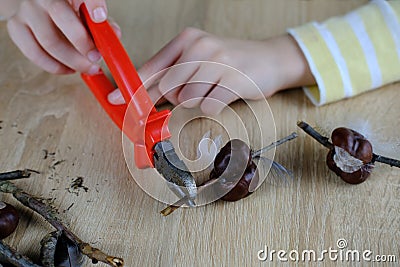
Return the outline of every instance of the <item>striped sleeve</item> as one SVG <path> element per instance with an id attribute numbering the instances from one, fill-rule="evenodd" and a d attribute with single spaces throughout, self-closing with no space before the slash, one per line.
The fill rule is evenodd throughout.
<path id="1" fill-rule="evenodd" d="M 294 38 L 303 52 L 308 62 L 317 84 L 313 86 L 304 88 L 305 93 L 315 105 L 320 105 L 356 95 L 379 87 L 386 84 L 400 80 L 400 0 L 389 1 L 375 0 L 368 4 L 342 17 L 334 17 L 322 23 L 312 22 L 296 28 L 288 29 L 288 33 Z"/>

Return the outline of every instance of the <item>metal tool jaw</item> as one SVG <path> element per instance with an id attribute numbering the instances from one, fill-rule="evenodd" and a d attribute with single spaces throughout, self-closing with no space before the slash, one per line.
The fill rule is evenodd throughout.
<path id="1" fill-rule="evenodd" d="M 135 165 L 140 169 L 155 167 L 168 183 L 170 189 L 180 198 L 187 197 L 189 206 L 194 206 L 194 199 L 196 195 L 196 184 L 193 177 L 185 165 L 176 154 L 171 142 L 166 140 L 171 136 L 168 127 L 168 121 L 171 114 L 170 110 L 157 111 L 148 94 L 134 66 L 119 39 L 108 22 L 96 23 L 91 20 L 86 5 L 82 4 L 80 8 L 81 18 L 91 35 L 97 48 L 100 52 L 121 92 L 127 104 L 115 106 L 109 103 L 107 99 L 108 94 L 114 90 L 113 85 L 102 71 L 94 75 L 81 74 L 82 78 L 91 90 L 101 105 L 112 119 L 134 144 Z"/>
<path id="2" fill-rule="evenodd" d="M 189 199 L 185 202 L 189 206 L 194 207 L 195 205 L 194 199 L 196 198 L 197 192 L 197 187 L 194 179 L 192 175 L 184 163 L 177 155 L 172 144 L 169 140 L 165 140 L 157 143 L 154 148 L 154 159 L 155 167 L 163 176 L 167 181 L 169 188 L 173 192 L 181 199 L 186 197 Z"/>

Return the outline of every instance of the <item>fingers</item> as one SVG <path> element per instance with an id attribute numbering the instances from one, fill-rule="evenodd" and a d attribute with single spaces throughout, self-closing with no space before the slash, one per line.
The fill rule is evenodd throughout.
<path id="1" fill-rule="evenodd" d="M 188 108 L 192 108 L 198 106 L 202 101 L 205 96 L 213 89 L 220 79 L 222 75 L 221 69 L 209 64 L 205 63 L 200 66 L 198 71 L 193 75 L 187 83 L 180 91 L 178 96 L 178 100 L 184 107 Z"/>
<path id="2" fill-rule="evenodd" d="M 221 79 L 223 83 L 235 85 L 229 75 L 226 75 L 226 66 L 222 65 L 209 64 L 207 60 L 215 61 L 214 58 L 219 55 L 221 44 L 217 39 L 199 30 L 193 29 L 187 29 L 171 41 L 147 62 L 138 72 L 142 80 L 146 82 L 148 93 L 153 102 L 160 102 L 166 99 L 174 105 L 181 103 L 186 107 L 192 107 L 199 106 L 205 114 L 216 114 L 221 112 L 226 105 L 240 98 L 228 89 L 218 85 Z M 113 104 L 121 104 L 125 102 L 118 89 L 108 96 L 108 100 Z M 160 72 L 159 79 L 153 75 Z"/>
<path id="3" fill-rule="evenodd" d="M 98 23 L 103 22 L 107 19 L 108 12 L 105 0 L 71 0 L 70 2 L 76 11 L 78 11 L 81 4 L 84 2 L 88 10 L 90 16 L 93 21 Z"/>
<path id="4" fill-rule="evenodd" d="M 43 69 L 51 73 L 62 74 L 70 73 L 76 71 L 93 74 L 98 72 L 99 67 L 96 63 L 102 58 L 96 49 L 88 33 L 77 15 L 66 1 L 62 0 L 32 0 L 22 2 L 16 15 L 9 19 L 8 24 L 8 29 L 10 36 L 14 42 L 20 49 L 25 56 Z"/>
<path id="5" fill-rule="evenodd" d="M 166 101 L 165 97 L 164 99 L 163 97 L 158 89 L 154 86 L 150 88 L 147 91 L 150 98 L 155 105 L 159 105 L 165 103 Z M 116 89 L 108 95 L 108 100 L 111 104 L 115 105 L 119 105 L 124 104 L 126 103 L 119 89 Z"/>
<path id="6" fill-rule="evenodd" d="M 196 32 L 194 32 L 191 41 L 193 42 L 190 46 L 186 47 L 180 58 L 176 61 L 175 66 L 169 69 L 167 73 L 161 78 L 159 86 L 160 91 L 168 101 L 175 105 L 179 103 L 178 96 L 183 86 L 189 82 L 202 65 L 207 65 L 206 59 L 212 59 L 215 53 L 214 49 L 210 49 L 210 43 L 208 36 L 201 32 L 200 31 L 201 36 L 195 36 Z M 208 72 L 203 68 L 202 72 L 194 79 L 207 79 L 208 75 L 204 72 Z M 210 85 L 201 91 L 207 90 L 204 94 L 199 94 L 202 96 L 210 89 Z M 213 82 L 217 79 L 218 74 L 213 72 L 214 77 Z"/>
<path id="7" fill-rule="evenodd" d="M 114 20 L 110 18 L 109 21 L 110 26 L 112 27 L 115 33 L 119 39 L 121 38 L 122 34 L 121 28 L 120 27 Z"/>
<path id="8" fill-rule="evenodd" d="M 73 11 L 68 3 L 64 1 L 53 1 L 49 9 L 49 14 L 54 23 L 63 34 L 71 43 L 76 49 L 79 53 L 85 56 L 93 63 L 98 62 L 101 58 L 100 54 L 97 50 L 91 38 L 75 12 Z"/>
<path id="9" fill-rule="evenodd" d="M 144 82 L 148 79 L 153 75 L 177 63 L 178 59 L 180 58 L 186 47 L 190 47 L 198 38 L 204 34 L 204 32 L 193 28 L 187 28 L 181 33 L 166 45 L 157 53 L 145 63 L 139 71 Z"/>
<path id="10" fill-rule="evenodd" d="M 220 86 L 216 86 L 207 96 L 201 103 L 200 105 L 200 109 L 201 109 L 203 113 L 211 115 L 216 115 L 220 113 L 226 106 L 239 99 L 239 96 L 236 94 L 230 89 Z"/>
<path id="11" fill-rule="evenodd" d="M 167 101 L 162 95 L 156 86 L 151 86 L 147 91 L 149 95 L 150 98 L 155 105 L 160 105 L 166 103 Z"/>
<path id="12" fill-rule="evenodd" d="M 108 94 L 107 98 L 110 103 L 114 105 L 118 105 L 125 104 L 125 101 L 119 89 L 118 88 Z"/>
<path id="13" fill-rule="evenodd" d="M 75 71 L 71 69 L 57 61 L 46 53 L 37 43 L 32 33 L 29 28 L 15 18 L 8 21 L 7 26 L 9 33 L 10 37 L 25 56 L 35 64 L 43 69 L 48 72 L 55 74 L 69 74 Z"/>
<path id="14" fill-rule="evenodd" d="M 27 6 L 22 10 L 19 17 L 23 17 L 33 34 L 38 44 L 51 56 L 56 60 L 70 68 L 78 71 L 93 74 L 99 70 L 98 66 L 93 64 L 84 56 L 78 52 L 59 30 L 45 11 L 38 6 L 31 4 L 31 1 L 25 1 Z M 36 14 L 31 17 L 31 13 Z"/>
<path id="15" fill-rule="evenodd" d="M 173 66 L 161 79 L 158 86 L 160 93 L 171 103 L 175 105 L 179 103 L 178 99 L 178 95 L 181 87 L 185 85 L 196 72 L 199 67 L 199 63 L 178 63 L 178 65 Z"/>

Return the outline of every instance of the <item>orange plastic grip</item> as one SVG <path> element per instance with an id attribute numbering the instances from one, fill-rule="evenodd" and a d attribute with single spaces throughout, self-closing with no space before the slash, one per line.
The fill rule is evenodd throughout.
<path id="1" fill-rule="evenodd" d="M 170 133 L 167 125 L 171 112 L 168 110 L 158 112 L 155 108 L 134 66 L 124 48 L 110 25 L 107 21 L 100 23 L 96 23 L 91 20 L 86 7 L 83 3 L 80 8 L 81 18 L 91 34 L 97 48 L 101 54 L 121 92 L 123 97 L 128 105 L 119 106 L 111 105 L 107 100 L 107 95 L 114 89 L 111 83 L 103 72 L 93 75 L 82 74 L 81 76 L 108 114 L 118 126 L 134 142 L 135 148 L 135 163 L 138 168 L 154 167 L 153 150 L 154 145 L 159 142 L 170 137 Z M 125 122 L 130 124 L 123 126 L 124 121 L 125 116 Z"/>

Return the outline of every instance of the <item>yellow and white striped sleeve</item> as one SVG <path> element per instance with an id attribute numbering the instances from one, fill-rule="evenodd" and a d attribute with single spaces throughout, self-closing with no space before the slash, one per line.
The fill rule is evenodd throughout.
<path id="1" fill-rule="evenodd" d="M 312 22 L 296 28 L 288 29 L 288 33 L 295 39 L 306 58 L 316 81 L 317 85 L 304 88 L 305 93 L 315 105 L 320 105 L 356 95 L 369 90 L 377 88 L 383 85 L 400 80 L 400 0 L 389 1 L 375 0 L 368 4 L 342 17 L 334 17 L 322 23 Z"/>

